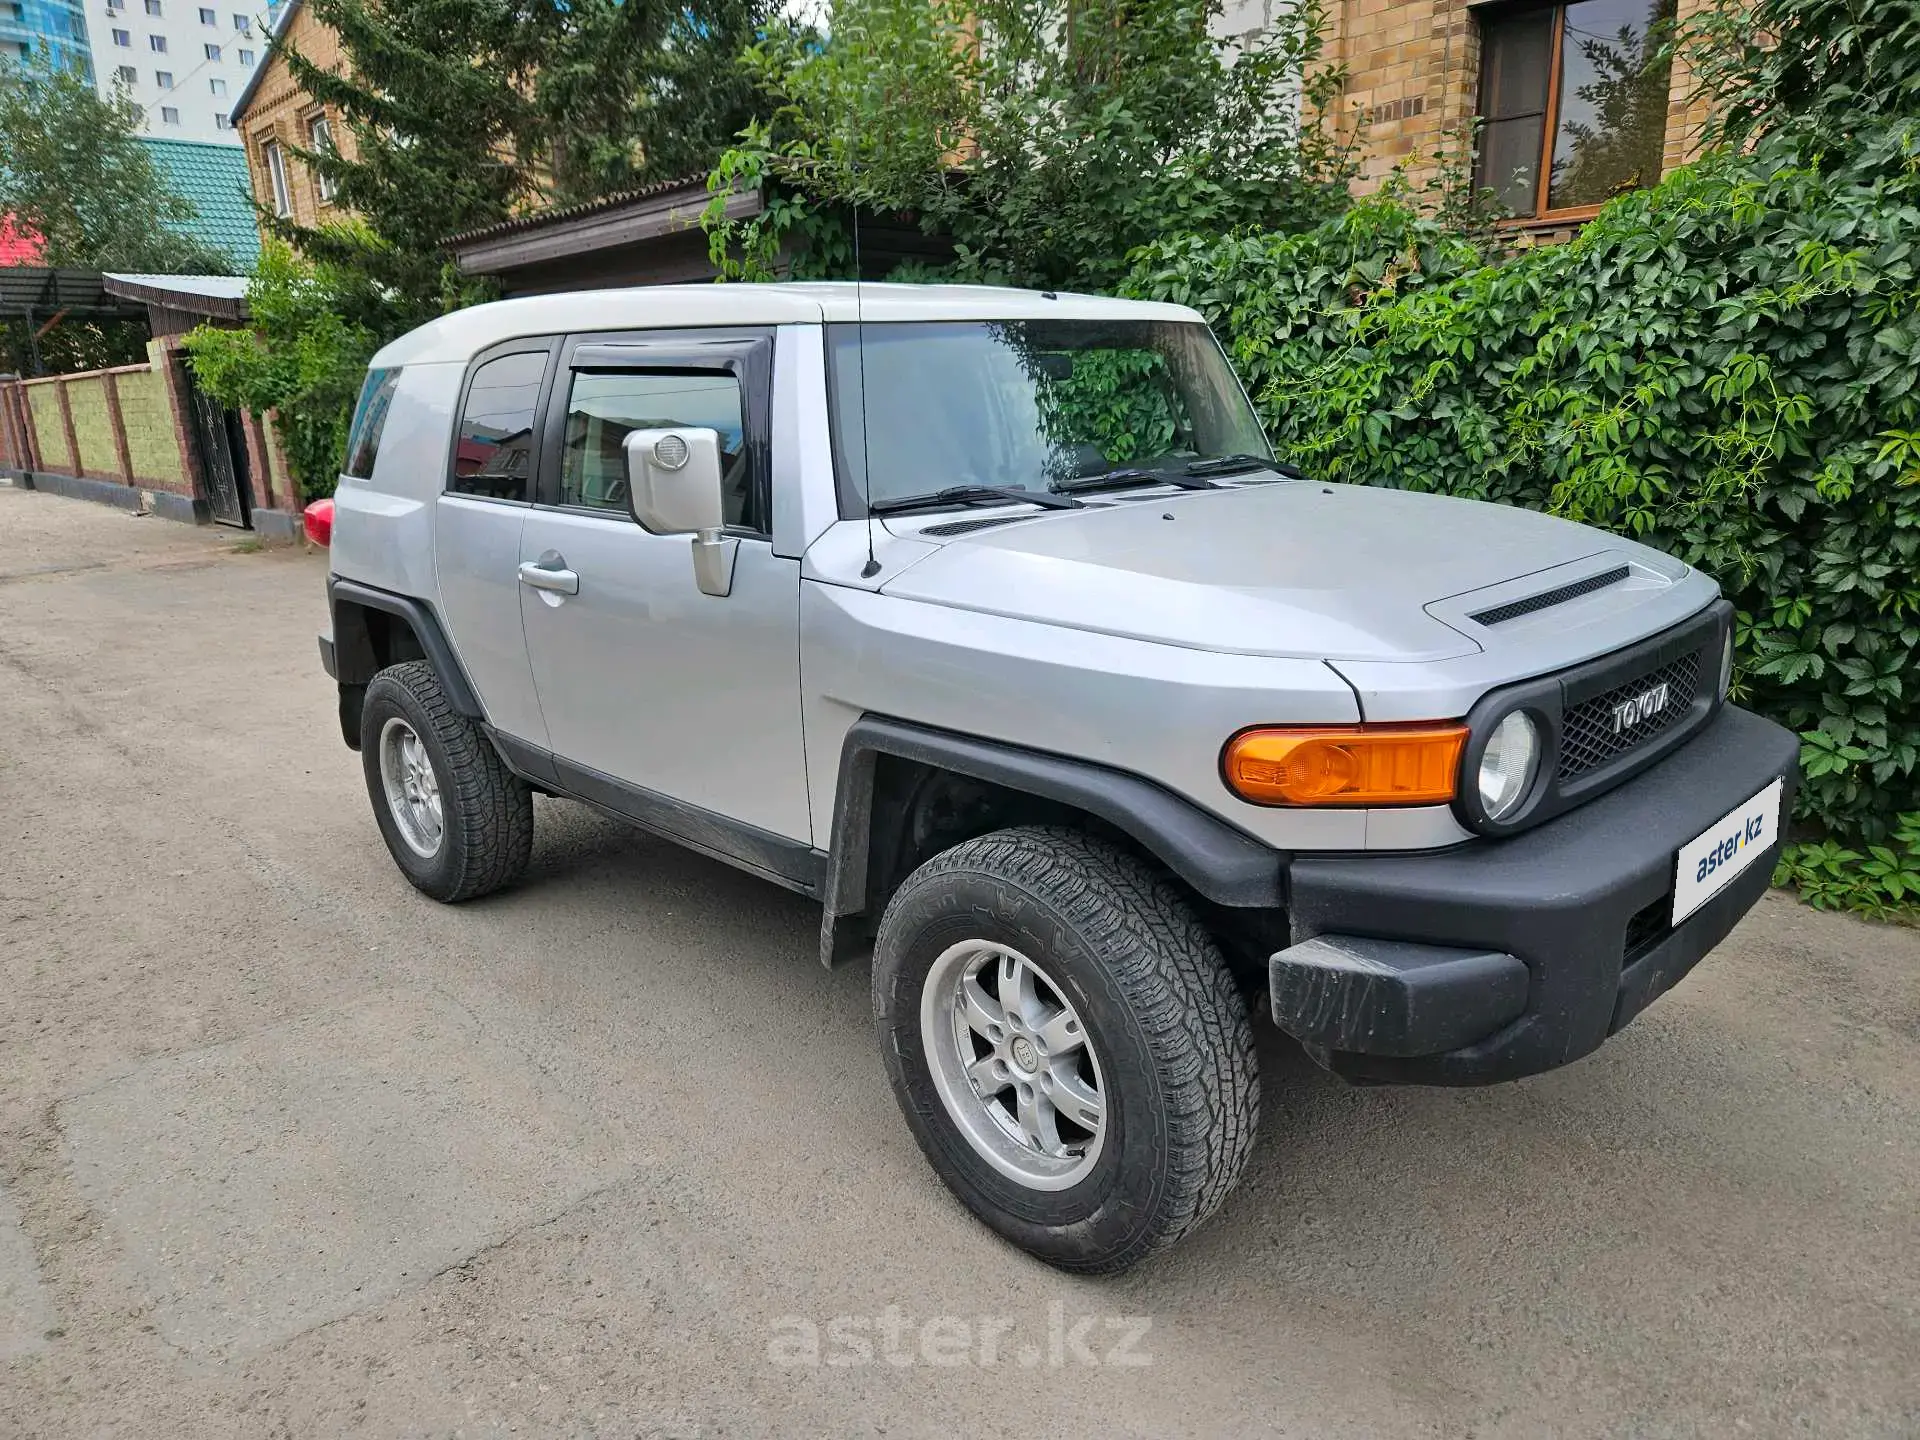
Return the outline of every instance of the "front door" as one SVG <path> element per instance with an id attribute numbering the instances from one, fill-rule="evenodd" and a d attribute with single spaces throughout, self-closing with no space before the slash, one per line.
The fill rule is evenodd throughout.
<path id="1" fill-rule="evenodd" d="M 799 563 L 771 553 L 767 428 L 771 339 L 570 344 L 554 381 L 542 457 L 540 502 L 528 513 L 521 535 L 521 609 L 527 648 L 551 748 L 558 759 L 607 780 L 802 843 L 811 839 L 802 739 L 798 651 Z M 728 532 L 740 539 L 730 595 L 704 595 L 695 584 L 690 538 L 649 534 L 630 518 L 623 441 L 630 430 L 674 425 L 711 427 L 720 434 L 726 475 Z"/>

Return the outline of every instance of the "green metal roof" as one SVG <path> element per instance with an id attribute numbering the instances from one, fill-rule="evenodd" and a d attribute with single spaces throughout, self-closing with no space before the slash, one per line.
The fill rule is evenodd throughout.
<path id="1" fill-rule="evenodd" d="M 141 137 L 140 143 L 147 147 L 163 179 L 199 212 L 189 229 L 197 237 L 230 256 L 239 268 L 250 272 L 259 261 L 259 236 L 252 204 L 246 150 L 241 145 Z"/>

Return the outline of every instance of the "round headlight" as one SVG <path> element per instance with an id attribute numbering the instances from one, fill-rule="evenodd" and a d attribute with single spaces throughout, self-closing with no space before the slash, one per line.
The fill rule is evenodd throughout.
<path id="1" fill-rule="evenodd" d="M 1502 820 L 1513 813 L 1531 789 L 1540 756 L 1539 732 L 1533 720 L 1525 712 L 1515 711 L 1505 717 L 1494 731 L 1483 752 L 1478 775 L 1478 793 L 1483 812 L 1490 820 Z"/>
<path id="2" fill-rule="evenodd" d="M 1729 629 L 1723 640 L 1719 680 L 1719 697 L 1725 699 L 1729 692 L 1733 668 L 1734 652 L 1732 631 Z"/>

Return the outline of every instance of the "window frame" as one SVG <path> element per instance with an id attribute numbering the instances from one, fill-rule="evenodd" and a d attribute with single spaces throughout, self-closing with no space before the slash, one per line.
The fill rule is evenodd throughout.
<path id="1" fill-rule="evenodd" d="M 478 352 L 469 360 L 461 381 L 442 465 L 442 496 L 491 504 L 529 508 L 535 503 L 546 462 L 544 421 L 554 383 L 559 336 L 549 335 L 506 340 Z M 455 487 L 455 471 L 466 408 L 474 379 L 481 368 L 490 362 L 520 354 L 541 354 L 547 357 L 534 406 L 532 426 L 535 442 L 528 450 L 531 458 L 525 498 L 515 499 L 470 493 Z"/>
<path id="2" fill-rule="evenodd" d="M 323 112 L 309 117 L 306 123 L 308 135 L 308 148 L 318 154 L 337 155 L 338 151 L 334 144 L 330 117 Z M 323 206 L 333 206 L 337 195 L 337 182 L 318 166 L 311 166 L 318 203 Z"/>
<path id="3" fill-rule="evenodd" d="M 269 138 L 261 142 L 262 159 L 268 175 L 270 189 L 276 218 L 289 218 L 293 215 L 292 196 L 284 153 L 277 138 Z"/>
<path id="4" fill-rule="evenodd" d="M 1607 202 L 1550 209 L 1553 151 L 1558 139 L 1567 9 L 1579 0 L 1515 0 L 1511 3 L 1482 4 L 1475 18 L 1480 29 L 1475 104 L 1476 119 L 1485 121 L 1488 24 L 1543 9 L 1553 12 L 1547 59 L 1548 73 L 1540 152 L 1534 158 L 1537 170 L 1532 214 L 1511 216 L 1499 223 L 1513 227 L 1541 226 L 1582 222 L 1597 216 Z M 1479 173 L 1479 155 L 1475 156 L 1473 189 L 1494 188 Z M 1669 68 L 1668 93 L 1671 100 L 1672 80 Z"/>
<path id="5" fill-rule="evenodd" d="M 577 333 L 567 336 L 548 378 L 535 493 L 538 508 L 617 521 L 639 528 L 628 511 L 560 503 L 560 478 L 573 373 L 583 370 L 592 373 L 703 371 L 733 374 L 741 386 L 743 441 L 749 464 L 749 512 L 765 524 L 725 526 L 727 536 L 772 544 L 772 470 L 771 415 L 774 327 L 725 327 Z M 582 350 L 632 349 L 632 357 L 575 363 Z M 558 381 L 560 373 L 568 378 L 563 388 Z"/>
<path id="6" fill-rule="evenodd" d="M 159 34 L 149 34 L 150 53 L 163 54 L 169 53 L 167 37 Z"/>

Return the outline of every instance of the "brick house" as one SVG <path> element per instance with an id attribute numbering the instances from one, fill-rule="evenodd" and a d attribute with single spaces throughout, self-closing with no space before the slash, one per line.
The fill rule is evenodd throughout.
<path id="1" fill-rule="evenodd" d="M 291 47 L 320 67 L 337 68 L 344 64 L 338 34 L 316 20 L 301 0 L 288 0 L 275 23 L 272 49 L 239 97 L 230 116 L 232 127 L 244 143 L 254 198 L 268 211 L 308 227 L 345 216 L 325 179 L 295 157 L 294 149 L 317 150 L 334 149 L 350 158 L 354 155 L 352 134 L 339 116 L 304 92 L 296 82 L 280 50 Z"/>
<path id="2" fill-rule="evenodd" d="M 1618 191 L 1649 183 L 1697 154 L 1706 112 L 1689 98 L 1692 82 L 1683 61 L 1638 75 L 1652 24 L 1701 9 L 1705 0 L 1330 0 L 1326 55 L 1349 71 L 1345 102 L 1363 127 L 1364 190 L 1403 164 L 1415 180 L 1435 174 L 1434 152 L 1456 148 L 1476 115 L 1482 120 L 1474 182 L 1498 192 L 1520 228 L 1547 239 L 1566 235 Z"/>

